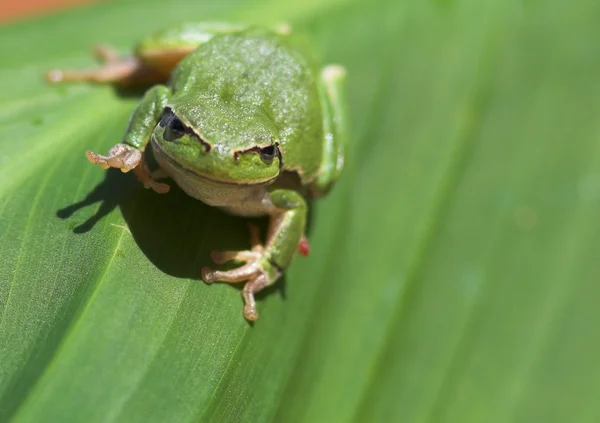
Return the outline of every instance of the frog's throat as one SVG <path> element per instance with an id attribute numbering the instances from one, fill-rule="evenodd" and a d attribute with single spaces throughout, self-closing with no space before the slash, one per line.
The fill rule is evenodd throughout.
<path id="1" fill-rule="evenodd" d="M 184 167 L 177 161 L 168 154 L 156 140 L 153 135 L 151 138 L 151 143 L 154 153 L 161 157 L 156 157 L 157 162 L 166 161 L 170 167 L 178 172 L 187 174 L 194 177 L 214 183 L 229 185 L 246 186 L 252 186 L 267 185 L 275 181 L 279 175 L 264 181 L 255 181 L 251 182 L 227 180 L 212 178 L 199 173 L 194 170 Z M 168 169 L 163 169 L 169 176 L 174 177 Z"/>

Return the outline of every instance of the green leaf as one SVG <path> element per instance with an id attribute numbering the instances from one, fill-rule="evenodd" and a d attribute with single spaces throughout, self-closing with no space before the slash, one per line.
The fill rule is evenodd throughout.
<path id="1" fill-rule="evenodd" d="M 600 3 L 584 0 L 575 2 L 498 0 L 412 1 L 372 0 L 203 2 L 133 0 L 95 5 L 0 28 L 0 422 L 596 422 L 600 417 L 596 394 L 600 388 L 598 321 L 600 228 L 600 62 L 598 52 Z M 284 281 L 259 300 L 261 319 L 252 327 L 242 319 L 240 292 L 231 286 L 202 284 L 199 273 L 212 249 L 245 247 L 247 238 L 246 220 L 221 213 L 175 190 L 164 197 L 142 189 L 130 175 L 102 171 L 85 160 L 86 149 L 105 151 L 120 139 L 136 98 L 102 86 L 47 87 L 41 76 L 49 67 L 91 67 L 90 45 L 110 42 L 125 51 L 145 33 L 181 19 L 273 23 L 286 21 L 310 35 L 323 62 L 344 64 L 349 72 L 348 93 L 352 139 L 348 168 L 332 194 L 314 205 L 311 223 L 311 257 L 296 259 Z"/>

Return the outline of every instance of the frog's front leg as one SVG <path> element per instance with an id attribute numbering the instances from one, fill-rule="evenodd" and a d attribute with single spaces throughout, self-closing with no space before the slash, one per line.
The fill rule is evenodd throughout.
<path id="1" fill-rule="evenodd" d="M 169 191 L 169 185 L 155 181 L 157 175 L 151 174 L 144 157 L 144 150 L 150 139 L 152 131 L 158 121 L 167 102 L 170 91 L 166 86 L 157 85 L 147 92 L 132 114 L 127 130 L 122 143 L 117 144 L 110 149 L 107 155 L 101 155 L 92 151 L 85 153 L 91 163 L 99 165 L 103 168 L 116 168 L 125 173 L 132 170 L 138 179 L 143 183 L 146 188 L 150 188 L 159 193 L 165 193 Z"/>
<path id="2" fill-rule="evenodd" d="M 246 281 L 242 293 L 245 304 L 244 309 L 244 315 L 248 321 L 254 321 L 258 319 L 254 294 L 273 284 L 290 264 L 299 243 L 303 236 L 305 227 L 307 210 L 306 202 L 302 196 L 293 190 L 278 189 L 270 193 L 272 208 L 269 213 L 270 219 L 266 243 L 262 246 L 255 231 L 252 235 L 252 250 L 242 251 L 213 252 L 210 257 L 218 264 L 235 259 L 246 263 L 235 269 L 227 271 L 217 271 L 206 267 L 202 269 L 202 278 L 206 283 L 219 282 L 237 283 Z"/>

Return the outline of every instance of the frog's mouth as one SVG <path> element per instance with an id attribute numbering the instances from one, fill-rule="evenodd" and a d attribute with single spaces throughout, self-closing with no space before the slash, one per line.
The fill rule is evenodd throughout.
<path id="1" fill-rule="evenodd" d="M 151 144 L 153 148 L 154 156 L 161 168 L 173 179 L 179 183 L 180 178 L 191 179 L 197 179 L 199 183 L 206 181 L 215 184 L 219 184 L 239 186 L 254 186 L 267 185 L 273 182 L 277 179 L 277 176 L 261 181 L 254 181 L 250 182 L 244 181 L 237 181 L 217 179 L 201 174 L 196 171 L 183 166 L 168 153 L 156 140 L 154 133 L 151 137 Z"/>

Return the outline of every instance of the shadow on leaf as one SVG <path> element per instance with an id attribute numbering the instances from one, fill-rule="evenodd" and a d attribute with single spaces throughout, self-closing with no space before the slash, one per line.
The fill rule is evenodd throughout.
<path id="1" fill-rule="evenodd" d="M 133 175 L 122 173 L 114 168 L 106 171 L 105 179 L 99 184 L 82 200 L 57 211 L 56 215 L 62 219 L 68 219 L 74 216 L 81 210 L 86 209 L 95 204 L 100 203 L 96 212 L 74 228 L 73 233 L 82 234 L 92 231 L 97 223 L 118 206 L 136 243 L 152 263 L 163 272 L 175 277 L 200 280 L 200 271 L 203 266 L 216 266 L 210 262 L 209 255 L 212 250 L 239 250 L 249 248 L 249 240 L 248 219 L 230 215 L 189 196 L 170 180 L 171 190 L 166 194 L 159 194 L 143 188 Z M 285 298 L 284 288 L 285 277 L 277 283 L 258 294 L 258 299 L 278 289 Z M 266 217 L 251 221 L 260 226 L 264 236 L 268 221 Z M 225 266 L 218 266 L 219 270 L 235 267 L 235 262 Z M 232 284 L 239 290 L 244 284 Z"/>

